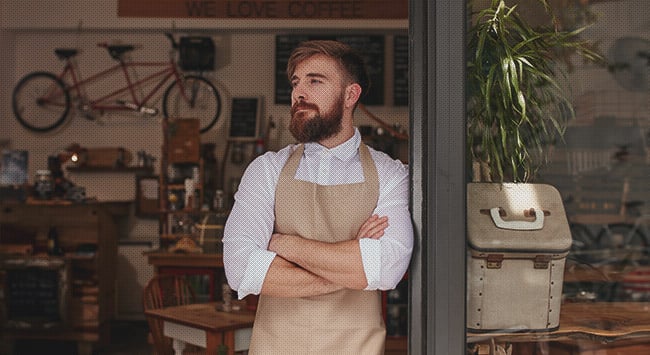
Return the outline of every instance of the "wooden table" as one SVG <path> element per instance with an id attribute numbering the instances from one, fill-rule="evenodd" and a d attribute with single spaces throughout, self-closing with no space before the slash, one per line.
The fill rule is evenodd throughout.
<path id="1" fill-rule="evenodd" d="M 148 258 L 149 264 L 153 265 L 157 271 L 161 268 L 183 267 L 200 268 L 206 268 L 223 269 L 223 255 L 214 253 L 174 253 L 163 251 L 148 251 L 143 254 Z"/>
<path id="2" fill-rule="evenodd" d="M 170 307 L 154 310 L 145 311 L 146 315 L 164 320 L 163 331 L 165 335 L 173 339 L 173 346 L 176 354 L 182 354 L 186 344 L 191 344 L 206 348 L 208 354 L 217 354 L 218 347 L 223 344 L 227 347 L 227 354 L 234 355 L 236 331 L 245 336 L 248 329 L 252 328 L 255 316 L 255 312 L 244 309 L 239 311 L 225 312 L 216 310 L 220 303 L 213 302 Z"/>
<path id="3" fill-rule="evenodd" d="M 153 265 L 155 274 L 166 274 L 195 275 L 207 275 L 209 279 L 208 292 L 208 298 L 203 301 L 217 301 L 221 300 L 221 294 L 215 294 L 214 290 L 221 290 L 221 284 L 226 283 L 223 261 L 223 255 L 219 253 L 174 253 L 158 250 L 144 252 L 149 264 Z M 194 289 L 195 292 L 200 292 L 201 290 Z"/>
<path id="4" fill-rule="evenodd" d="M 650 339 L 650 303 L 644 302 L 582 302 L 580 303 L 566 303 L 561 306 L 560 325 L 558 330 L 546 332 L 535 332 L 515 333 L 502 332 L 478 333 L 468 332 L 467 337 L 468 343 L 487 343 L 493 340 L 500 343 L 516 343 L 527 342 L 536 343 L 564 341 L 573 342 L 586 341 L 605 344 L 614 342 L 640 340 L 647 343 Z"/>

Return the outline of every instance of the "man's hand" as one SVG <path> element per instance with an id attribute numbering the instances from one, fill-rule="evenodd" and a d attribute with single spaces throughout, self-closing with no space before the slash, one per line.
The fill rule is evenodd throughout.
<path id="1" fill-rule="evenodd" d="M 381 238 L 384 234 L 385 229 L 388 227 L 388 217 L 384 216 L 380 217 L 376 214 L 369 217 L 361 226 L 355 238 L 357 240 L 364 238 L 377 239 Z M 291 236 L 278 233 L 274 233 L 270 239 L 268 250 L 283 255 L 281 252 L 285 246 L 293 245 L 290 243 L 296 243 L 295 239 L 301 237 L 297 236 Z"/>
<path id="2" fill-rule="evenodd" d="M 330 293 L 341 289 L 344 287 L 335 284 L 308 271 L 286 260 L 277 255 L 272 262 L 265 277 L 262 287 L 261 294 L 279 297 L 304 297 L 315 296 Z"/>
<path id="3" fill-rule="evenodd" d="M 358 240 L 364 238 L 377 239 L 381 238 L 384 234 L 385 229 L 388 227 L 388 217 L 384 216 L 380 218 L 378 215 L 374 214 L 365 221 L 360 228 L 355 239 Z"/>
<path id="4" fill-rule="evenodd" d="M 285 246 L 289 246 L 291 242 L 290 238 L 300 238 L 299 236 L 295 236 L 282 234 L 278 233 L 273 233 L 269 242 L 268 250 L 274 252 L 279 255 L 283 255 L 284 253 L 281 254 L 281 251 L 284 250 Z"/>

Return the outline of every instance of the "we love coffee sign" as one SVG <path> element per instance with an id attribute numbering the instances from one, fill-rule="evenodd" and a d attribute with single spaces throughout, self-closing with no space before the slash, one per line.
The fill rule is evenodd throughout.
<path id="1" fill-rule="evenodd" d="M 282 19 L 408 19 L 408 0 L 344 0 L 340 1 L 320 0 L 297 1 L 293 0 L 118 0 L 118 17 L 170 18 L 239 18 Z"/>

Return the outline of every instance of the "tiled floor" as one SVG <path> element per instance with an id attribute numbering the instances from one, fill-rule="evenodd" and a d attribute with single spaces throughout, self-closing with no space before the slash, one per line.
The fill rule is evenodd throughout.
<path id="1" fill-rule="evenodd" d="M 145 321 L 115 321 L 112 325 L 112 330 L 110 343 L 105 346 L 96 346 L 93 350 L 93 355 L 148 355 L 152 353 L 151 347 L 147 342 L 148 326 Z M 42 354 L 55 355 L 78 355 L 76 342 L 70 342 L 35 340 L 28 341 L 16 341 L 11 354 L 2 353 L 1 355 L 38 355 Z"/>

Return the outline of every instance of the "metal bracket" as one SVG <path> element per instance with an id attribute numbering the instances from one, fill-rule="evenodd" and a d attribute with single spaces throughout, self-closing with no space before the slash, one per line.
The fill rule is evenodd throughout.
<path id="1" fill-rule="evenodd" d="M 487 268 L 490 269 L 500 269 L 502 265 L 502 262 L 504 258 L 504 254 L 488 254 L 487 259 L 486 257 L 487 263 Z"/>
<path id="2" fill-rule="evenodd" d="M 549 268 L 549 264 L 551 260 L 552 259 L 550 255 L 536 255 L 534 259 L 534 268 L 537 269 L 547 269 Z"/>

